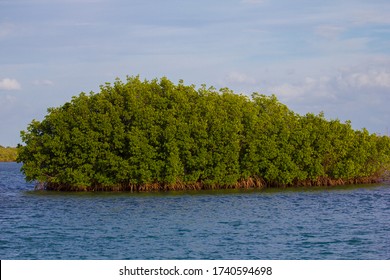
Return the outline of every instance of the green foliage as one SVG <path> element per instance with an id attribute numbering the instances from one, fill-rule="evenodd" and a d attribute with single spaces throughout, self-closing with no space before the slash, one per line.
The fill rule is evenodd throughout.
<path id="1" fill-rule="evenodd" d="M 12 162 L 16 161 L 17 155 L 17 149 L 12 147 L 4 147 L 0 145 L 0 162 Z"/>
<path id="2" fill-rule="evenodd" d="M 29 181 L 44 182 L 48 189 L 83 190 L 112 190 L 117 189 L 130 190 L 233 187 L 249 185 L 241 182 L 261 181 L 270 186 L 285 186 L 306 183 L 324 183 L 334 180 L 347 182 L 361 178 L 377 177 L 388 168 L 390 161 L 390 138 L 369 134 L 366 130 L 354 131 L 349 122 L 341 123 L 337 120 L 327 121 L 322 114 L 299 116 L 280 103 L 274 95 L 268 96 L 255 93 L 251 97 L 235 94 L 226 87 L 218 91 L 214 88 L 187 86 L 181 81 L 176 85 L 166 78 L 144 82 L 137 77 L 128 77 L 125 83 L 119 80 L 112 84 L 107 83 L 101 87 L 99 93 L 81 94 L 59 108 L 50 108 L 43 121 L 32 120 L 26 131 L 21 132 L 22 141 L 26 144 L 19 146 L 18 162 L 23 162 L 22 170 Z"/>

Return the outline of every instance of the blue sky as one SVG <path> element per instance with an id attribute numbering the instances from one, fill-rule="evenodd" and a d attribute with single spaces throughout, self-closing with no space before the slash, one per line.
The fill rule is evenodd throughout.
<path id="1" fill-rule="evenodd" d="M 306 0 L 204 0 L 190 1 L 168 0 L 164 1 L 100 0 L 0 0 L 0 145 L 13 146 L 20 142 L 19 131 L 25 129 L 32 119 L 42 120 L 48 107 L 59 106 L 81 92 L 98 91 L 101 84 L 114 81 L 116 77 L 123 79 L 128 75 L 139 75 L 143 78 L 151 79 L 165 76 L 175 82 L 181 79 L 188 84 L 228 87 L 239 93 L 249 94 L 256 92 L 267 94 L 276 94 L 280 101 L 299 114 L 324 112 L 328 119 L 351 120 L 354 129 L 366 128 L 373 133 L 387 134 L 390 126 L 390 2 L 386 0 L 330 0 L 326 1 Z"/>

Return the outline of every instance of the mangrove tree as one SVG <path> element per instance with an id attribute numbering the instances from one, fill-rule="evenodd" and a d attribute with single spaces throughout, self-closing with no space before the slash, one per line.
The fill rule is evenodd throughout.
<path id="1" fill-rule="evenodd" d="M 327 185 L 377 181 L 390 166 L 390 137 L 371 134 L 366 130 L 353 130 L 350 122 L 343 123 L 338 120 L 326 120 L 323 114 L 313 114 L 299 115 L 293 112 L 273 95 L 269 96 L 255 93 L 250 96 L 236 94 L 226 87 L 219 90 L 203 85 L 198 89 L 193 85 L 185 85 L 182 80 L 176 85 L 166 78 L 142 81 L 139 77 L 127 77 L 125 83 L 118 79 L 113 84 L 107 83 L 100 87 L 100 93 L 82 93 L 60 107 L 50 108 L 42 121 L 33 120 L 21 135 L 24 144 L 19 146 L 18 161 L 23 163 L 22 171 L 28 181 L 34 181 L 47 190 L 126 190 L 133 191 L 223 188 L 239 188 L 310 185 Z"/>

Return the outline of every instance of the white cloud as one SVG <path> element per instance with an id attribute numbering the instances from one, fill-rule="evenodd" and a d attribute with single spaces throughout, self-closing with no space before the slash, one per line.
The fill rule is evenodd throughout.
<path id="1" fill-rule="evenodd" d="M 374 68 L 363 71 L 358 69 L 349 68 L 341 71 L 332 76 L 322 76 L 314 78 L 308 77 L 298 82 L 292 83 L 285 83 L 276 85 L 270 88 L 271 91 L 281 98 L 282 101 L 288 102 L 292 101 L 297 102 L 297 101 L 305 103 L 309 102 L 313 103 L 321 104 L 321 102 L 328 102 L 344 100 L 366 100 L 369 102 L 375 102 L 375 100 L 368 100 L 366 96 L 375 96 L 380 99 L 383 98 L 383 94 L 390 95 L 390 71 L 382 68 Z"/>
<path id="2" fill-rule="evenodd" d="M 246 74 L 239 72 L 237 72 L 233 71 L 235 72 L 230 72 L 226 77 L 226 82 L 234 84 L 256 84 L 256 79 Z"/>
<path id="3" fill-rule="evenodd" d="M 358 88 L 365 88 L 369 87 L 373 88 L 377 87 L 382 88 L 390 88 L 390 71 L 383 69 L 377 69 L 375 70 L 371 70 L 364 72 L 352 72 L 338 78 L 339 82 L 344 85 L 351 87 Z"/>
<path id="4" fill-rule="evenodd" d="M 337 118 L 341 120 L 351 120 L 354 127 L 357 129 L 364 127 L 368 128 L 371 132 L 383 133 L 384 128 L 389 125 L 388 121 L 390 117 L 389 105 L 390 99 L 390 71 L 389 64 L 382 61 L 377 63 L 374 62 L 361 64 L 337 70 L 330 76 L 320 75 L 305 78 L 298 81 L 297 80 L 284 83 L 280 83 L 268 88 L 266 93 L 275 93 L 281 101 L 294 111 L 300 114 L 305 114 L 308 112 L 318 113 L 323 110 L 327 117 L 333 119 Z"/>
<path id="5" fill-rule="evenodd" d="M 332 79 L 328 77 L 324 76 L 316 79 L 311 77 L 306 77 L 303 81 L 296 83 L 286 83 L 272 87 L 271 89 L 273 93 L 274 93 L 282 99 L 282 101 L 299 100 L 318 99 L 324 100 L 325 99 L 330 100 L 334 100 L 335 96 L 332 90 Z"/>
<path id="6" fill-rule="evenodd" d="M 0 90 L 17 90 L 21 89 L 21 87 L 19 83 L 16 79 L 5 78 L 1 80 L 0 81 Z"/>

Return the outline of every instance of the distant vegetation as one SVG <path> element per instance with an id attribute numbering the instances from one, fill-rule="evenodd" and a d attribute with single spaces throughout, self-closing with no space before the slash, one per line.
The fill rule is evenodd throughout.
<path id="1" fill-rule="evenodd" d="M 17 150 L 16 148 L 8 147 L 4 147 L 0 145 L 0 162 L 12 162 L 16 161 L 17 157 Z"/>
<path id="2" fill-rule="evenodd" d="M 125 83 L 119 80 L 114 83 L 101 86 L 99 93 L 81 94 L 62 106 L 48 109 L 48 113 L 42 122 L 34 120 L 21 135 L 24 145 L 19 147 L 18 161 L 23 163 L 22 170 L 29 181 L 36 180 L 47 190 L 126 190 L 130 191 L 270 187 L 329 185 L 378 181 L 389 167 L 390 161 L 390 137 L 372 135 L 366 130 L 352 130 L 350 122 L 342 123 L 338 120 L 326 120 L 323 114 L 315 115 L 311 113 L 302 116 L 295 113 L 279 102 L 275 96 L 267 96 L 255 93 L 250 97 L 235 94 L 226 87 L 218 91 L 214 88 L 187 86 L 181 81 L 177 85 L 165 78 L 145 82 L 136 77 L 128 77 Z"/>

